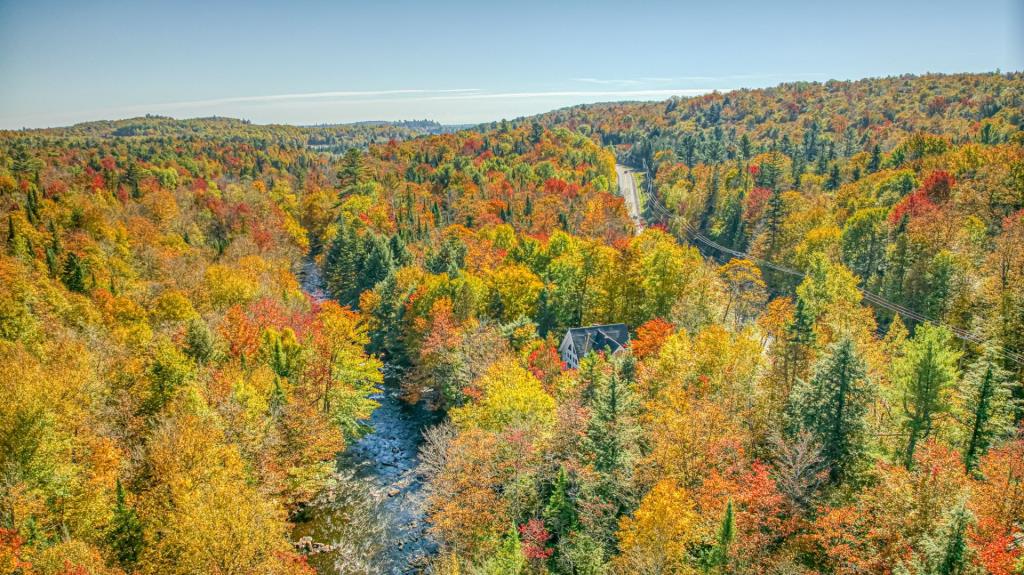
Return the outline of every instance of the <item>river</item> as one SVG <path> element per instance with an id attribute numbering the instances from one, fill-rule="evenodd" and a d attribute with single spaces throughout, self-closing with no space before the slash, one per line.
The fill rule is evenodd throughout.
<path id="1" fill-rule="evenodd" d="M 298 515 L 292 537 L 308 555 L 310 563 L 320 574 L 399 574 L 420 572 L 437 547 L 428 535 L 423 485 L 417 471 L 419 450 L 423 429 L 439 421 L 439 416 L 422 405 L 410 406 L 401 400 L 397 389 L 386 386 L 370 397 L 379 403 L 368 422 L 373 431 L 352 443 L 337 458 L 337 480 Z M 319 268 L 307 257 L 300 275 L 303 289 L 317 302 L 327 298 Z"/>

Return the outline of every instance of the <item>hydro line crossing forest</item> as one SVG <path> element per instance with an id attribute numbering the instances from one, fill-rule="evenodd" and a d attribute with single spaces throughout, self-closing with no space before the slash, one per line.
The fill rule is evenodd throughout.
<path id="1" fill-rule="evenodd" d="M 992 73 L 792 84 L 656 102 L 588 105 L 464 130 L 423 122 L 304 127 L 261 125 L 220 118 L 187 120 L 153 117 L 0 134 L 0 570 L 27 575 L 404 573 L 469 574 L 1022 574 L 1024 562 L 1024 75 Z M 590 327 L 613 343 L 565 362 L 566 330 Z M 636 225 L 619 190 L 619 174 L 637 178 L 643 226 Z M 371 460 L 396 474 L 358 498 L 338 495 L 378 477 L 354 462 Z M 383 416 L 426 423 L 381 431 Z M 364 455 L 379 440 L 396 446 Z M 608 335 L 622 323 L 628 337 Z"/>

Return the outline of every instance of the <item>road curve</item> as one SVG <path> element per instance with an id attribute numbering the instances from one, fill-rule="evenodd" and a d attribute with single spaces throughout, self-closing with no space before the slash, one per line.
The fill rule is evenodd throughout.
<path id="1" fill-rule="evenodd" d="M 628 211 L 636 226 L 636 233 L 639 234 L 643 228 L 643 221 L 641 215 L 641 208 L 635 180 L 633 176 L 633 170 L 620 164 L 616 164 L 616 169 L 618 184 L 620 195 L 624 198 Z"/>

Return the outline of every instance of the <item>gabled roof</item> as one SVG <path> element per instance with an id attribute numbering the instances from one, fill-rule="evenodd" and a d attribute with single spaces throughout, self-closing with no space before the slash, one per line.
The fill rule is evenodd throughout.
<path id="1" fill-rule="evenodd" d="M 576 354 L 581 358 L 591 351 L 606 349 L 613 353 L 626 345 L 630 339 L 626 324 L 618 323 L 584 327 L 570 328 L 567 333 L 572 339 Z"/>

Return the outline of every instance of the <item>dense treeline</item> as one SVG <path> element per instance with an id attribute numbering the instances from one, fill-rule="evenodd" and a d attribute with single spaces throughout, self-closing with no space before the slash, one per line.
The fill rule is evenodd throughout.
<path id="1" fill-rule="evenodd" d="M 549 114 L 548 119 L 581 128 L 617 145 L 626 160 L 649 168 L 649 188 L 656 192 L 647 214 L 722 261 L 732 256 L 697 237 L 696 233 L 724 246 L 800 272 L 810 271 L 815 255 L 824 254 L 856 274 L 860 287 L 934 320 L 997 342 L 1009 354 L 1024 355 L 1019 245 L 1024 204 L 1024 160 L 1021 131 L 1024 121 L 1024 94 L 1020 74 L 1006 74 L 906 77 L 820 84 L 796 83 L 766 90 L 747 90 L 655 104 L 582 107 Z M 773 294 L 792 294 L 801 277 L 769 268 L 762 270 Z M 1020 379 L 1021 363 L 1008 360 L 1002 365 Z M 880 324 L 891 322 L 892 310 L 878 306 Z"/>
<path id="2" fill-rule="evenodd" d="M 0 472 L 0 571 L 20 573 L 306 573 L 311 571 L 289 543 L 288 515 L 332 481 L 336 453 L 360 433 L 375 404 L 366 397 L 381 379 L 378 362 L 364 352 L 370 336 L 358 315 L 332 302 L 314 303 L 302 292 L 295 272 L 310 243 L 302 222 L 309 202 L 334 195 L 326 176 L 331 159 L 296 145 L 266 143 L 219 121 L 193 122 L 203 130 L 223 131 L 223 137 L 169 135 L 81 140 L 77 134 L 6 133 L 0 141 L 0 202 L 4 216 L 3 253 L 0 260 Z"/>
<path id="3" fill-rule="evenodd" d="M 1019 543 L 1024 498 L 1019 363 L 1024 264 L 1019 255 L 1022 226 L 1020 76 L 979 75 L 800 85 L 652 104 L 596 106 L 557 112 L 533 121 L 494 125 L 487 134 L 544 134 L 544 124 L 613 144 L 624 160 L 650 166 L 650 220 L 665 222 L 630 240 L 564 225 L 539 229 L 502 203 L 496 221 L 430 218 L 458 226 L 423 236 L 423 222 L 396 217 L 397 231 L 368 243 L 376 261 L 393 260 L 362 285 L 381 279 L 358 303 L 379 338 L 373 345 L 413 397 L 427 396 L 448 411 L 450 423 L 431 432 L 422 458 L 432 491 L 430 514 L 443 549 L 435 567 L 439 572 L 682 573 L 690 572 L 1013 573 L 1022 570 Z M 554 347 L 566 326 L 624 320 L 635 330 L 630 352 L 592 357 L 574 372 L 562 369 Z M 754 258 L 704 261 L 665 232 L 684 240 L 707 237 Z M 949 326 L 927 324 L 864 300 L 865 288 Z M 424 184 L 414 168 L 422 159 L 398 155 L 386 172 L 406 175 L 400 186 Z M 704 118 L 676 126 L 679 139 L 659 148 L 661 118 Z M 455 159 L 452 167 L 473 177 L 475 164 Z M 452 186 L 433 182 L 431 196 L 444 198 Z M 758 265 L 759 260 L 782 264 L 799 276 Z M 403 238 L 400 250 L 384 250 L 395 233 Z M 477 183 L 485 194 L 501 182 Z M 516 150 L 530 162 L 528 141 Z"/>
<path id="4" fill-rule="evenodd" d="M 287 515 L 331 482 L 332 455 L 363 430 L 368 390 L 383 380 L 445 412 L 446 422 L 427 431 L 419 467 L 428 484 L 434 573 L 998 573 L 1023 572 L 1024 474 L 1019 355 L 1024 314 L 1024 171 L 1019 76 L 991 74 L 793 85 L 660 103 L 578 107 L 534 119 L 322 155 L 301 142 L 245 135 L 210 138 L 117 138 L 88 142 L 11 133 L 1 140 L 0 191 L 7 222 L 0 326 L 4 395 L 0 432 L 2 561 L 25 573 L 303 572 L 309 569 L 287 544 Z M 629 324 L 633 341 L 619 354 L 590 354 L 575 371 L 566 369 L 555 350 L 566 327 L 608 322 Z M 638 235 L 616 191 L 615 154 L 649 170 L 649 227 Z M 294 273 L 307 249 L 317 258 L 334 302 L 319 304 L 302 295 Z M 868 304 L 863 288 L 940 321 L 935 325 Z M 703 237 L 751 258 L 702 257 Z M 799 270 L 792 276 L 762 262 Z"/>
<path id="5" fill-rule="evenodd" d="M 130 140 L 161 141 L 164 145 L 192 141 L 227 141 L 244 142 L 257 146 L 277 145 L 306 146 L 323 152 L 342 153 L 349 148 L 365 148 L 373 144 L 384 144 L 392 140 L 404 140 L 423 135 L 445 133 L 452 129 L 432 121 L 364 122 L 348 124 L 328 124 L 312 126 L 260 125 L 243 120 L 219 117 L 181 120 L 162 116 L 149 115 L 142 117 L 121 120 L 87 122 L 64 128 L 23 130 L 18 132 L 4 131 L 6 135 L 16 135 L 19 139 L 60 146 L 78 143 L 94 144 L 98 141 L 117 139 Z"/>

